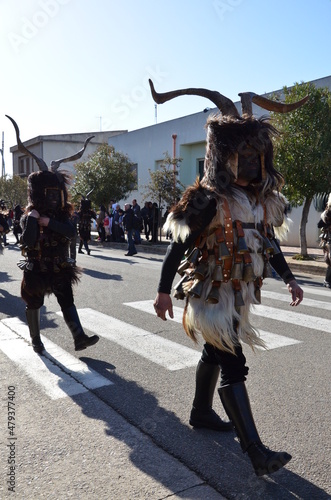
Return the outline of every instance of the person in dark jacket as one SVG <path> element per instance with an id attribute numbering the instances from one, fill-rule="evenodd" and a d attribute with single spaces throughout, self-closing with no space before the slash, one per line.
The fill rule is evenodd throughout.
<path id="1" fill-rule="evenodd" d="M 92 219 L 96 220 L 96 213 L 91 207 L 91 201 L 88 198 L 89 193 L 81 199 L 80 210 L 78 214 L 79 218 L 78 227 L 79 237 L 80 239 L 78 253 L 82 254 L 84 253 L 82 249 L 83 245 L 88 255 L 90 255 L 90 249 L 88 244 L 91 239 L 91 227 Z"/>
<path id="2" fill-rule="evenodd" d="M 22 229 L 20 223 L 21 218 L 24 212 L 21 208 L 21 206 L 20 205 L 16 205 L 14 209 L 13 224 L 13 233 L 16 239 L 16 243 L 18 244 L 19 243 L 19 239 L 22 232 Z"/>
<path id="3" fill-rule="evenodd" d="M 128 250 L 126 254 L 124 255 L 128 256 L 132 256 L 136 254 L 137 254 L 136 248 L 134 242 L 134 212 L 130 204 L 126 203 L 124 206 L 123 225 L 124 229 L 127 233 L 128 245 Z"/>

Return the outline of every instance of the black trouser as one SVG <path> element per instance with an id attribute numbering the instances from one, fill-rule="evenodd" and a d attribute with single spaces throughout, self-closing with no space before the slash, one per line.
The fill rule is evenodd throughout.
<path id="1" fill-rule="evenodd" d="M 246 366 L 246 359 L 242 351 L 242 347 L 239 345 L 235 347 L 235 354 L 225 351 L 223 351 L 205 342 L 202 354 L 201 360 L 206 363 L 219 366 L 221 371 L 221 387 L 231 384 L 245 381 L 249 370 Z"/>
<path id="2" fill-rule="evenodd" d="M 326 282 L 331 284 L 331 266 L 328 266 L 327 269 L 325 279 Z"/>
<path id="3" fill-rule="evenodd" d="M 60 306 L 61 310 L 69 309 L 74 303 L 72 288 L 70 280 L 65 273 L 52 274 L 44 273 L 37 273 L 26 271 L 22 282 L 21 291 L 21 295 L 26 304 L 28 309 L 38 309 L 44 305 L 44 298 L 46 294 L 54 293 Z"/>

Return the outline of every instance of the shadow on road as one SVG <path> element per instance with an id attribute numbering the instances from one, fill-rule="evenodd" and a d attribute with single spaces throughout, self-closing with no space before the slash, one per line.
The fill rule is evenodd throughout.
<path id="1" fill-rule="evenodd" d="M 110 363 L 86 357 L 80 357 L 88 366 L 113 382 L 113 385 L 103 387 L 93 391 L 101 400 L 152 439 L 157 445 L 191 469 L 207 483 L 229 499 L 237 498 L 270 500 L 309 499 L 329 500 L 331 496 L 318 487 L 285 468 L 270 476 L 256 478 L 248 458 L 242 453 L 234 433 L 221 433 L 205 430 L 195 430 L 181 422 L 175 414 L 159 406 L 157 398 L 133 381 L 128 381 L 116 375 L 116 368 Z M 81 408 L 83 413 L 91 419 L 103 419 L 107 427 L 106 433 L 126 443 L 131 449 L 130 459 L 135 466 L 169 488 L 173 482 L 164 470 L 148 460 L 141 449 L 141 442 L 135 435 L 134 431 L 128 433 L 118 432 L 117 427 L 113 425 L 111 415 L 97 415 L 85 393 L 71 397 Z M 193 499 L 189 492 L 182 492 L 181 498 Z"/>

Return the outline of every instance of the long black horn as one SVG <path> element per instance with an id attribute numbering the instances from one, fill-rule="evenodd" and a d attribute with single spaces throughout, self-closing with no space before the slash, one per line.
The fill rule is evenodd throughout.
<path id="1" fill-rule="evenodd" d="M 305 104 L 309 98 L 308 95 L 299 101 L 292 103 L 288 104 L 274 101 L 261 96 L 256 94 L 252 92 L 246 92 L 238 94 L 241 98 L 242 110 L 243 114 L 252 115 L 252 103 L 254 103 L 266 110 L 281 113 L 285 113 L 293 111 L 298 108 Z"/>
<path id="2" fill-rule="evenodd" d="M 4 115 L 13 123 L 16 132 L 17 142 L 19 151 L 28 155 L 34 159 L 38 165 L 39 169 L 42 171 L 48 171 L 48 169 L 47 165 L 44 161 L 44 160 L 38 157 L 33 153 L 27 149 L 21 141 L 20 138 L 20 133 L 19 128 L 15 120 L 8 115 Z"/>
<path id="3" fill-rule="evenodd" d="M 64 163 L 74 161 L 80 158 L 83 154 L 90 140 L 96 136 L 89 136 L 85 141 L 83 148 L 80 150 L 75 154 L 71 156 L 56 160 L 51 162 L 51 170 L 54 172 L 58 169 L 61 163 Z"/>
<path id="4" fill-rule="evenodd" d="M 167 101 L 182 95 L 196 95 L 201 96 L 207 98 L 215 104 L 224 116 L 230 116 L 234 117 L 239 118 L 240 116 L 234 104 L 231 100 L 219 93 L 219 92 L 201 88 L 194 88 L 182 89 L 168 92 L 164 93 L 156 93 L 153 82 L 149 78 L 149 82 L 153 99 L 158 104 L 162 104 Z"/>

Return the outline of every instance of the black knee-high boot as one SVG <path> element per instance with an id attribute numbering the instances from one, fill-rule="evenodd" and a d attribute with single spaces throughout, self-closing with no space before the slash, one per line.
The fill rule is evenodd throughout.
<path id="1" fill-rule="evenodd" d="M 228 431 L 232 430 L 232 426 L 231 422 L 224 422 L 216 413 L 212 408 L 213 397 L 216 385 L 218 381 L 220 369 L 217 365 L 206 363 L 200 360 L 197 367 L 196 374 L 196 384 L 195 395 L 189 421 L 190 425 L 197 428 L 206 428 L 218 431 Z"/>
<path id="2" fill-rule="evenodd" d="M 82 251 L 83 243 L 83 242 L 80 238 L 79 245 L 78 253 L 85 253 Z"/>
<path id="3" fill-rule="evenodd" d="M 246 388 L 244 382 L 223 386 L 218 391 L 225 410 L 229 418 L 232 422 L 244 453 L 247 452 L 257 476 L 261 476 L 266 474 L 270 474 L 278 470 L 291 460 L 292 456 L 285 452 L 277 452 L 270 450 L 263 445 L 260 438 L 255 425 Z"/>
<path id="4" fill-rule="evenodd" d="M 79 351 L 84 349 L 95 344 L 99 341 L 99 336 L 95 335 L 90 337 L 85 334 L 81 324 L 79 318 L 75 305 L 72 305 L 71 307 L 62 311 L 64 319 L 71 332 L 74 339 L 75 351 Z"/>
<path id="5" fill-rule="evenodd" d="M 45 349 L 40 337 L 40 309 L 30 309 L 26 308 L 26 316 L 33 348 L 36 353 L 41 354 Z"/>

